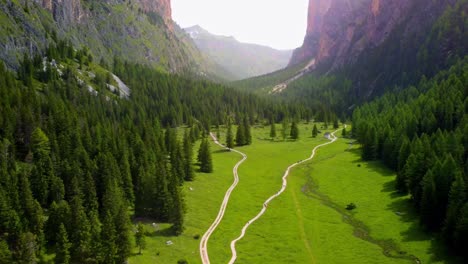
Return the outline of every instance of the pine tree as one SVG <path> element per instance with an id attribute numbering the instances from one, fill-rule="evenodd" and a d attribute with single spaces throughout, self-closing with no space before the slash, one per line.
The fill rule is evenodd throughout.
<path id="1" fill-rule="evenodd" d="M 204 139 L 200 147 L 200 155 L 199 153 L 200 159 L 200 171 L 202 172 L 209 173 L 213 172 L 212 158 L 210 149 L 210 145 L 208 141 L 208 139 Z"/>
<path id="2" fill-rule="evenodd" d="M 226 137 L 226 144 L 227 148 L 231 149 L 234 148 L 234 139 L 232 130 L 232 126 L 230 122 L 228 122 L 227 132 Z"/>
<path id="3" fill-rule="evenodd" d="M 459 217 L 463 204 L 466 200 L 467 196 L 465 183 L 461 174 L 457 174 L 455 180 L 452 184 L 449 195 L 449 203 L 447 209 L 447 214 L 445 218 L 444 228 L 443 229 L 443 233 L 445 240 L 449 242 L 449 243 L 453 243 L 454 239 L 454 231 L 456 227 L 456 223 Z"/>
<path id="4" fill-rule="evenodd" d="M 238 146 L 242 146 L 246 145 L 246 137 L 245 133 L 244 124 L 239 124 L 238 128 L 237 126 L 236 139 L 236 145 Z"/>
<path id="5" fill-rule="evenodd" d="M 290 137 L 294 140 L 297 140 L 299 137 L 299 130 L 297 125 L 296 122 L 292 122 L 291 127 Z"/>
<path id="6" fill-rule="evenodd" d="M 409 141 L 407 137 L 404 137 L 398 154 L 398 160 L 396 182 L 396 188 L 401 192 L 406 192 L 408 191 L 407 186 L 407 177 L 404 170 L 404 167 L 407 161 L 411 151 Z"/>
<path id="7" fill-rule="evenodd" d="M 146 243 L 144 230 L 144 226 L 140 223 L 138 223 L 136 229 L 135 236 L 136 246 L 138 247 L 140 256 L 142 253 L 142 249 L 145 249 L 146 247 Z"/>
<path id="8" fill-rule="evenodd" d="M 170 186 L 173 197 L 173 204 L 170 221 L 173 223 L 172 230 L 176 236 L 177 236 L 181 235 L 184 230 L 184 219 L 185 219 L 184 215 L 185 211 L 184 202 L 179 186 L 172 185 Z"/>
<path id="9" fill-rule="evenodd" d="M 252 141 L 252 138 L 250 124 L 247 118 L 244 118 L 243 129 L 244 127 L 244 135 L 245 145 L 251 145 Z"/>
<path id="10" fill-rule="evenodd" d="M 342 136 L 344 139 L 347 135 L 347 131 L 346 128 L 343 128 L 342 132 Z"/>
<path id="11" fill-rule="evenodd" d="M 184 157 L 184 165 L 185 177 L 185 181 L 193 181 L 195 177 L 195 175 L 192 163 L 193 161 L 193 146 L 190 139 L 189 133 L 186 132 L 184 135 L 183 145 Z"/>
<path id="12" fill-rule="evenodd" d="M 134 204 L 135 199 L 134 190 L 131 173 L 130 168 L 129 160 L 127 152 L 125 150 L 120 160 L 120 168 L 122 179 L 122 185 L 127 203 L 130 205 Z"/>
<path id="13" fill-rule="evenodd" d="M 339 124 L 338 119 L 334 119 L 334 124 L 333 125 L 334 129 L 338 129 L 339 128 Z"/>
<path id="14" fill-rule="evenodd" d="M 27 233 L 22 233 L 19 238 L 18 245 L 17 259 L 16 259 L 18 263 L 37 263 L 37 255 L 38 247 L 35 235 L 29 232 L 25 232 Z"/>
<path id="15" fill-rule="evenodd" d="M 67 202 L 62 200 L 58 203 L 53 202 L 49 209 L 49 216 L 45 228 L 45 235 L 48 243 L 51 245 L 58 243 L 57 236 L 57 227 L 63 225 L 71 228 L 71 213 L 70 208 Z M 67 240 L 69 237 L 67 233 Z"/>
<path id="16" fill-rule="evenodd" d="M 31 188 L 35 198 L 39 201 L 42 206 L 48 206 L 49 189 L 49 185 L 51 180 L 55 177 L 51 158 L 50 157 L 50 146 L 48 137 L 45 134 L 40 128 L 36 128 L 32 134 L 32 148 L 34 160 L 34 166 L 31 177 Z"/>
<path id="17" fill-rule="evenodd" d="M 72 245 L 69 241 L 67 233 L 64 225 L 62 223 L 59 227 L 59 232 L 57 235 L 57 240 L 56 253 L 55 262 L 58 263 L 66 264 L 70 263 L 70 249 Z"/>
<path id="18" fill-rule="evenodd" d="M 102 225 L 99 218 L 99 213 L 96 211 L 91 211 L 88 213 L 89 217 L 90 227 L 91 241 L 89 246 L 91 254 L 90 260 L 91 259 L 95 261 L 95 262 L 99 262 L 101 259 L 102 254 L 101 247 L 102 241 L 101 239 Z"/>
<path id="19" fill-rule="evenodd" d="M 72 259 L 78 261 L 83 262 L 90 254 L 89 246 L 91 241 L 90 226 L 87 216 L 82 205 L 81 199 L 77 196 L 75 196 L 70 203 L 71 214 L 70 223 L 71 228 L 69 234 L 69 238 L 73 245 L 71 249 L 71 253 Z"/>
<path id="20" fill-rule="evenodd" d="M 274 122 L 271 122 L 270 135 L 270 136 L 272 139 L 273 141 L 276 137 L 276 127 Z"/>
<path id="21" fill-rule="evenodd" d="M 312 137 L 315 138 L 316 138 L 318 134 L 318 130 L 316 124 L 314 124 L 312 132 Z"/>
<path id="22" fill-rule="evenodd" d="M 13 263 L 12 254 L 6 241 L 3 240 L 3 238 L 0 238 L 0 264 L 8 264 Z"/>
<path id="23" fill-rule="evenodd" d="M 288 126 L 287 121 L 286 119 L 283 119 L 282 126 L 282 130 L 281 130 L 283 141 L 286 140 L 287 136 L 287 130 Z"/>
<path id="24" fill-rule="evenodd" d="M 115 260 L 117 252 L 117 248 L 115 244 L 116 234 L 116 232 L 114 222 L 111 215 L 109 211 L 107 211 L 104 215 L 104 217 L 102 231 L 101 235 L 102 239 L 102 247 L 103 263 L 111 263 L 109 264 L 115 263 Z"/>
<path id="25" fill-rule="evenodd" d="M 131 227 L 130 218 L 129 218 L 125 204 L 121 202 L 119 210 L 117 214 L 114 218 L 115 223 L 116 237 L 115 241 L 116 249 L 116 263 L 124 263 L 130 255 L 131 251 L 131 236 L 130 232 Z"/>

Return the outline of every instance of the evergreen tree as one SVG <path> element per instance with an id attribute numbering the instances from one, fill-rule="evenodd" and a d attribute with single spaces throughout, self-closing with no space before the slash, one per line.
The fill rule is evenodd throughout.
<path id="1" fill-rule="evenodd" d="M 48 243 L 51 245 L 58 243 L 57 236 L 57 227 L 62 225 L 71 229 L 71 213 L 70 208 L 67 202 L 62 200 L 58 203 L 53 202 L 49 209 L 49 216 L 45 228 L 45 235 Z M 69 238 L 67 232 L 67 239 Z"/>
<path id="2" fill-rule="evenodd" d="M 56 253 L 55 262 L 57 263 L 61 263 L 66 264 L 70 263 L 70 249 L 72 245 L 69 241 L 67 233 L 64 225 L 62 223 L 59 227 L 59 232 L 57 235 L 57 240 Z"/>
<path id="3" fill-rule="evenodd" d="M 407 138 L 408 137 L 404 137 L 398 154 L 398 164 L 396 182 L 396 189 L 400 191 L 401 192 L 406 192 L 408 191 L 407 186 L 407 177 L 405 173 L 404 167 L 411 153 L 410 144 Z"/>
<path id="4" fill-rule="evenodd" d="M 125 197 L 126 200 L 129 205 L 133 204 L 135 200 L 134 189 L 130 167 L 128 155 L 126 151 L 124 151 L 119 163 L 120 164 L 120 168 L 122 180 L 122 187 L 124 191 Z"/>
<path id="5" fill-rule="evenodd" d="M 297 140 L 299 137 L 299 130 L 297 125 L 296 122 L 292 122 L 291 127 L 290 136 L 293 140 Z"/>
<path id="6" fill-rule="evenodd" d="M 12 255 L 8 245 L 6 241 L 3 240 L 3 238 L 0 238 L 0 264 L 8 264 L 13 263 Z"/>
<path id="7" fill-rule="evenodd" d="M 281 130 L 283 141 L 286 140 L 287 136 L 287 130 L 288 126 L 287 121 L 285 118 L 282 123 L 282 130 Z"/>
<path id="8" fill-rule="evenodd" d="M 252 138 L 250 124 L 247 118 L 248 117 L 244 118 L 243 129 L 244 127 L 244 135 L 245 145 L 251 145 L 252 141 Z"/>
<path id="9" fill-rule="evenodd" d="M 244 124 L 239 124 L 238 128 L 237 126 L 236 139 L 236 145 L 239 146 L 243 146 L 247 144 L 245 132 Z"/>
<path id="10" fill-rule="evenodd" d="M 32 134 L 32 148 L 34 159 L 34 166 L 31 177 L 31 188 L 35 197 L 43 207 L 48 205 L 49 187 L 50 181 L 55 177 L 53 173 L 53 167 L 52 162 L 50 156 L 50 150 L 49 139 L 45 134 L 40 128 L 36 128 Z"/>
<path id="11" fill-rule="evenodd" d="M 115 243 L 116 237 L 116 232 L 114 222 L 111 215 L 109 211 L 104 214 L 104 217 L 102 231 L 101 235 L 102 241 L 102 247 L 103 263 L 115 263 L 115 260 L 117 252 L 117 248 Z"/>
<path id="12" fill-rule="evenodd" d="M 199 155 L 200 167 L 200 171 L 202 172 L 209 173 L 213 172 L 212 158 L 211 156 L 210 145 L 208 141 L 208 139 L 204 139 L 201 144 L 200 149 Z"/>
<path id="13" fill-rule="evenodd" d="M 347 135 L 347 133 L 346 128 L 343 128 L 342 132 L 342 136 L 344 139 Z"/>
<path id="14" fill-rule="evenodd" d="M 18 263 L 37 263 L 37 255 L 38 247 L 35 235 L 29 232 L 26 232 L 21 234 L 18 242 L 18 246 L 17 259 Z"/>
<path id="15" fill-rule="evenodd" d="M 72 259 L 80 262 L 84 262 L 90 255 L 90 250 L 89 246 L 91 241 L 90 226 L 87 216 L 82 205 L 81 199 L 77 196 L 75 196 L 70 203 L 71 214 L 70 223 L 69 237 L 70 241 L 73 245 L 70 250 Z"/>
<path id="16" fill-rule="evenodd" d="M 454 243 L 454 233 L 456 226 L 457 221 L 459 217 L 463 204 L 466 200 L 467 196 L 466 190 L 467 191 L 465 183 L 463 178 L 461 174 L 457 174 L 455 180 L 452 184 L 449 195 L 449 201 L 443 231 L 444 236 L 445 240 L 450 243 Z M 457 245 L 452 244 L 453 247 Z"/>
<path id="17" fill-rule="evenodd" d="M 312 137 L 315 138 L 316 138 L 318 134 L 318 130 L 316 124 L 314 124 L 312 132 Z"/>
<path id="18" fill-rule="evenodd" d="M 138 247 L 140 256 L 142 253 L 142 249 L 145 249 L 146 247 L 146 243 L 144 230 L 144 226 L 140 223 L 138 223 L 136 229 L 135 236 L 136 246 Z"/>
<path id="19" fill-rule="evenodd" d="M 184 157 L 184 165 L 185 177 L 185 181 L 193 181 L 195 177 L 195 175 L 192 163 L 193 161 L 193 147 L 192 143 L 190 139 L 189 133 L 186 132 L 184 135 L 183 145 Z"/>
<path id="20" fill-rule="evenodd" d="M 333 125 L 334 129 L 338 129 L 339 128 L 339 124 L 338 119 L 334 119 L 334 124 Z"/>
<path id="21" fill-rule="evenodd" d="M 131 226 L 130 219 L 127 212 L 126 205 L 125 207 L 123 202 L 114 218 L 115 220 L 115 226 L 116 234 L 115 238 L 116 254 L 116 263 L 125 263 L 126 259 L 130 256 L 131 250 L 131 233 L 130 235 L 131 230 Z"/>
<path id="22" fill-rule="evenodd" d="M 172 229 L 175 235 L 177 236 L 181 235 L 184 229 L 184 212 L 185 208 L 184 207 L 184 201 L 181 194 L 180 187 L 175 185 L 170 186 L 173 197 L 173 203 L 170 222 L 171 221 L 173 224 Z"/>
<path id="23" fill-rule="evenodd" d="M 232 126 L 230 122 L 228 122 L 227 132 L 226 137 L 226 144 L 227 148 L 232 149 L 234 146 L 234 139 L 232 130 Z"/>
<path id="24" fill-rule="evenodd" d="M 276 137 L 276 127 L 274 122 L 271 122 L 270 135 L 270 136 L 272 139 L 273 141 Z"/>

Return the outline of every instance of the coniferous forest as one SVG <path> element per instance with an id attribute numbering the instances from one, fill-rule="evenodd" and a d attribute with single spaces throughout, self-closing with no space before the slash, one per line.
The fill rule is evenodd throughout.
<path id="1" fill-rule="evenodd" d="M 397 171 L 396 188 L 399 192 L 411 194 L 413 204 L 420 216 L 420 221 L 428 231 L 439 232 L 445 241 L 460 254 L 467 255 L 468 241 L 468 79 L 468 60 L 465 58 L 446 71 L 442 71 L 435 77 L 429 80 L 423 77 L 419 84 L 397 92 L 387 94 L 371 103 L 366 104 L 354 111 L 353 120 L 353 134 L 362 144 L 362 157 L 366 160 L 380 159 L 390 168 Z"/>
<path id="2" fill-rule="evenodd" d="M 468 257 L 468 0 L 356 1 L 343 6 L 340 0 L 315 1 L 309 0 L 307 34 L 301 47 L 293 51 L 293 58 L 284 70 L 228 84 L 224 77 L 232 75 L 197 49 L 194 41 L 199 33 L 187 34 L 172 18 L 171 1 L 76 1 L 2 0 L 0 4 L 0 171 L 0 263 L 131 263 L 141 255 L 148 237 L 152 249 L 147 259 L 160 261 L 169 252 L 199 259 L 197 248 L 204 263 L 208 263 L 208 240 L 230 206 L 236 214 L 225 237 L 239 224 L 243 240 L 248 227 L 268 210 L 278 214 L 257 229 L 255 239 L 276 238 L 260 248 L 251 240 L 245 242 L 255 254 L 238 253 L 242 258 L 283 263 L 292 257 L 324 261 L 340 253 L 359 264 L 367 245 L 375 248 L 370 256 L 386 257 L 420 263 L 419 254 L 450 261 Z M 397 175 L 383 185 L 389 192 L 380 191 L 381 171 L 366 174 L 356 182 L 352 169 L 344 172 L 359 153 L 368 168 L 386 166 Z M 335 130 L 342 147 L 328 150 L 329 157 L 314 158 L 317 150 L 336 141 L 326 137 Z M 384 196 L 378 206 L 350 201 L 340 205 L 346 199 L 377 197 Z M 283 187 L 264 202 L 261 197 L 273 187 L 276 174 Z M 161 254 L 154 248 L 170 238 L 179 243 Z M 293 195 L 283 198 L 282 207 L 267 206 L 287 188 Z M 405 212 L 389 211 L 394 199 L 401 199 Z M 391 224 L 389 220 L 403 225 L 380 237 L 379 233 Z M 236 206 L 227 205 L 233 188 L 241 188 L 231 201 L 241 197 Z M 344 235 L 355 240 L 349 249 L 343 247 Z M 316 173 L 329 171 L 328 186 Z M 294 168 L 296 182 L 287 185 L 287 177 Z M 249 221 L 246 215 L 260 208 L 262 213 Z M 214 149 L 214 134 L 226 147 Z M 314 152 L 309 159 L 296 158 L 306 150 Z M 151 225 L 163 224 L 166 229 L 148 232 Z M 415 218 L 417 228 L 404 232 Z M 218 247 L 212 259 L 223 259 Z M 213 177 L 222 169 L 227 179 Z M 379 213 L 383 222 L 368 220 Z M 331 151 L 355 155 L 344 158 Z M 323 208 L 309 202 L 317 198 Z M 216 191 L 199 194 L 194 189 Z M 229 188 L 227 175 L 235 179 Z M 335 193 L 337 182 L 345 186 Z M 212 244 L 221 244 L 215 234 Z M 294 164 L 284 167 L 289 158 Z M 205 180 L 199 187 L 196 179 Z M 292 224 L 294 228 L 277 228 Z M 379 190 L 377 196 L 368 190 Z"/>
<path id="3" fill-rule="evenodd" d="M 115 58 L 112 67 L 103 62 L 99 65 L 95 64 L 87 49 L 75 50 L 63 40 L 60 45 L 48 47 L 47 58 L 24 56 L 17 75 L 0 64 L 0 228 L 0 263 L 32 263 L 44 253 L 55 253 L 60 263 L 123 263 L 130 254 L 133 236 L 131 218 L 149 218 L 157 221 L 173 223 L 173 233 L 179 235 L 184 229 L 184 201 L 180 191 L 183 182 L 194 180 L 193 149 L 196 142 L 206 136 L 212 124 L 223 124 L 227 119 L 245 124 L 266 118 L 281 120 L 285 115 L 300 114 L 298 108 L 269 102 L 252 95 L 245 94 L 205 81 L 197 81 L 160 73 L 148 67 L 122 62 Z M 119 96 L 118 92 L 110 93 L 106 90 L 111 78 L 106 70 L 111 70 L 131 88 L 131 94 L 128 98 Z M 208 141 L 202 139 L 202 172 L 212 172 Z M 91 79 L 94 89 L 90 91 L 80 74 L 95 69 L 95 77 Z M 179 138 L 175 127 L 188 126 Z"/>

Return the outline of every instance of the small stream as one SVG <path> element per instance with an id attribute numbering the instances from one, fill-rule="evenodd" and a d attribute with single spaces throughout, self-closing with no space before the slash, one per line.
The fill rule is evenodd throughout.
<path id="1" fill-rule="evenodd" d="M 358 238 L 378 246 L 382 249 L 382 252 L 386 257 L 398 259 L 406 259 L 412 263 L 422 263 L 416 256 L 409 254 L 401 249 L 399 247 L 392 239 L 376 239 L 370 236 L 370 229 L 361 221 L 356 219 L 352 213 L 336 203 L 329 197 L 319 191 L 319 187 L 309 175 L 306 183 L 301 190 L 307 197 L 320 201 L 324 205 L 332 209 L 341 215 L 344 222 L 352 226 L 354 230 L 353 235 Z"/>

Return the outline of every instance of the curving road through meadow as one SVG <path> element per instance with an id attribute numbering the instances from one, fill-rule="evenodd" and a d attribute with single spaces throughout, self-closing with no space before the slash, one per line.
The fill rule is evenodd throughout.
<path id="1" fill-rule="evenodd" d="M 203 264 L 210 264 L 208 252 L 208 246 L 207 248 L 208 241 L 211 235 L 218 226 L 224 216 L 225 211 L 230 198 L 230 195 L 237 185 L 239 181 L 238 171 L 238 167 L 247 159 L 247 155 L 241 152 L 234 149 L 230 149 L 220 143 L 213 133 L 209 133 L 215 143 L 221 147 L 228 150 L 235 152 L 241 155 L 244 158 L 238 162 L 233 169 L 234 182 L 227 191 L 222 202 L 220 209 L 216 218 L 205 234 L 203 236 L 200 242 L 200 254 Z"/>
<path id="2" fill-rule="evenodd" d="M 242 228 L 241 235 L 237 238 L 231 242 L 231 246 L 232 256 L 229 264 L 234 264 L 237 258 L 236 243 L 244 237 L 247 230 L 249 226 L 260 218 L 266 211 L 268 204 L 273 200 L 284 192 L 287 186 L 287 178 L 292 168 L 296 167 L 296 166 L 305 162 L 309 161 L 314 158 L 317 150 L 322 147 L 334 143 L 338 139 L 334 134 L 340 130 L 334 131 L 329 138 L 329 142 L 316 146 L 312 151 L 311 156 L 307 159 L 297 162 L 289 166 L 285 172 L 282 178 L 283 183 L 281 189 L 276 193 L 270 197 L 264 202 L 261 210 L 255 217 L 248 221 L 244 227 Z"/>

